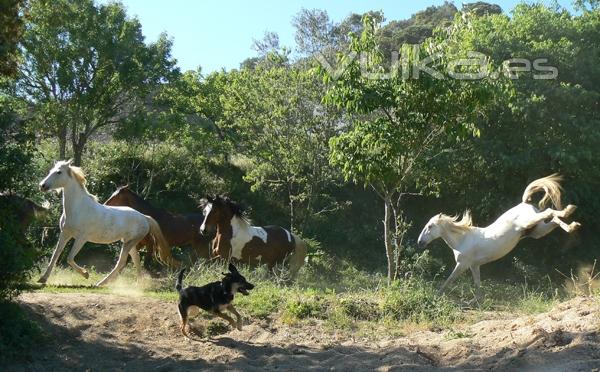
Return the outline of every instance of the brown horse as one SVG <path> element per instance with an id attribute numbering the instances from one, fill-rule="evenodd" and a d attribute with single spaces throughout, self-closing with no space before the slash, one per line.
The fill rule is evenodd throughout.
<path id="1" fill-rule="evenodd" d="M 15 194 L 0 193 L 0 210 L 9 214 L 14 217 L 14 221 L 18 226 L 20 230 L 24 233 L 34 219 L 43 216 L 48 212 L 48 208 L 38 205 L 34 202 L 28 199 Z M 5 218 L 8 216 L 2 216 Z"/>
<path id="2" fill-rule="evenodd" d="M 153 218 L 157 221 L 169 245 L 174 246 L 191 246 L 194 260 L 200 257 L 207 259 L 210 257 L 209 252 L 209 247 L 212 237 L 199 234 L 199 227 L 202 223 L 204 217 L 201 213 L 189 214 L 175 214 L 162 209 L 156 208 L 126 186 L 123 186 L 118 188 L 104 204 L 111 206 L 127 206 Z M 152 247 L 148 236 L 139 243 L 140 246 Z"/>
<path id="3" fill-rule="evenodd" d="M 249 221 L 245 218 L 242 207 L 227 197 L 217 196 L 213 198 L 209 197 L 203 200 L 201 204 L 204 211 L 205 218 L 200 228 L 201 233 L 216 226 L 216 235 L 213 245 L 213 255 L 227 260 L 231 259 L 254 266 L 264 262 L 270 268 L 277 264 L 281 264 L 288 261 L 291 277 L 294 278 L 304 263 L 307 252 L 305 243 L 287 230 L 278 226 L 265 226 L 259 227 L 250 225 Z"/>

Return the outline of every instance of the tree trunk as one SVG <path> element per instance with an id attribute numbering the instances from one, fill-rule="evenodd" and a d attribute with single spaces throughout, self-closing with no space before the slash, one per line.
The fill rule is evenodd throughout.
<path id="1" fill-rule="evenodd" d="M 394 237 L 393 241 L 394 245 L 395 265 L 394 280 L 398 280 L 400 273 L 402 254 L 402 244 L 405 232 L 400 230 L 404 229 L 401 213 L 398 206 L 394 205 L 393 209 L 394 213 Z"/>
<path id="2" fill-rule="evenodd" d="M 388 280 L 388 284 L 390 284 L 393 277 L 395 271 L 393 266 L 395 262 L 394 259 L 392 242 L 391 219 L 393 214 L 392 209 L 393 208 L 391 198 L 387 193 L 384 197 L 384 238 L 387 260 L 388 271 L 387 276 Z"/>
<path id="3" fill-rule="evenodd" d="M 67 128 L 64 124 L 59 130 L 58 134 L 59 152 L 59 159 L 62 160 L 66 160 L 66 148 L 67 140 L 66 136 L 67 132 Z"/>
<path id="4" fill-rule="evenodd" d="M 295 217 L 294 212 L 295 214 L 294 205 L 294 204 L 292 192 L 292 187 L 290 181 L 288 181 L 288 197 L 289 201 L 290 221 L 290 231 L 294 232 Z"/>
<path id="5" fill-rule="evenodd" d="M 73 160 L 74 165 L 79 166 L 81 167 L 83 154 L 86 142 L 87 142 L 87 138 L 83 132 L 80 132 L 78 138 L 73 138 L 72 140 L 73 152 L 74 162 Z"/>

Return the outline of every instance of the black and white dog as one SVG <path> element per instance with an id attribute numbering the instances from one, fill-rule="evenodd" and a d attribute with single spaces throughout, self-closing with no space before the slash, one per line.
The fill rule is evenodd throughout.
<path id="1" fill-rule="evenodd" d="M 190 310 L 200 308 L 229 322 L 232 327 L 242 330 L 241 316 L 232 305 L 234 295 L 238 292 L 248 296 L 248 290 L 254 289 L 254 285 L 250 283 L 240 274 L 235 266 L 229 263 L 229 273 L 223 273 L 223 280 L 210 283 L 200 287 L 190 286 L 182 290 L 182 281 L 185 269 L 180 270 L 176 284 L 176 289 L 179 293 L 179 300 L 178 309 L 181 320 L 181 330 L 184 336 L 188 337 L 186 327 Z M 236 316 L 236 322 L 230 316 L 222 312 L 227 309 Z"/>

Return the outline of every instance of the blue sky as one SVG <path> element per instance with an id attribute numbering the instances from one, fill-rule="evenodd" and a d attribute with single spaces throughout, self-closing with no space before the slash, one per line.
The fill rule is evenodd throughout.
<path id="1" fill-rule="evenodd" d="M 362 13 L 369 10 L 383 10 L 387 20 L 408 18 L 413 14 L 431 5 L 443 4 L 443 0 L 410 1 L 402 0 L 331 0 L 327 1 L 305 0 L 257 0 L 253 1 L 231 0 L 210 1 L 176 0 L 165 1 L 157 0 L 121 0 L 127 9 L 130 16 L 136 16 L 141 22 L 144 34 L 149 42 L 155 40 L 161 32 L 165 32 L 174 40 L 173 55 L 178 61 L 178 66 L 184 71 L 201 66 L 203 72 L 207 73 L 224 68 L 228 70 L 239 67 L 241 61 L 256 54 L 251 48 L 253 39 L 260 39 L 266 31 L 273 31 L 279 34 L 281 46 L 294 47 L 294 29 L 291 23 L 293 16 L 304 7 L 308 9 L 318 8 L 326 10 L 332 20 L 339 22 L 351 13 Z M 494 2 L 501 6 L 505 12 L 512 9 L 520 0 L 500 0 Z M 558 0 L 559 4 L 571 9 L 571 0 Z M 454 1 L 459 9 L 462 1 Z M 554 0 L 547 0 L 543 3 L 553 4 Z M 468 0 L 464 3 L 475 1 Z"/>

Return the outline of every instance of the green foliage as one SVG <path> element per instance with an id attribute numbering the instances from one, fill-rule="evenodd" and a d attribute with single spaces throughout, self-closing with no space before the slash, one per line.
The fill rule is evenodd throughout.
<path id="1" fill-rule="evenodd" d="M 386 316 L 398 320 L 409 320 L 417 323 L 421 322 L 434 321 L 438 324 L 448 324 L 453 322 L 460 318 L 459 307 L 446 297 L 436 295 L 435 288 L 431 285 L 418 279 L 409 281 L 397 282 L 382 292 L 383 297 L 380 307 L 381 312 Z"/>
<path id="2" fill-rule="evenodd" d="M 27 195 L 32 188 L 31 183 L 32 161 L 34 153 L 33 141 L 35 136 L 19 117 L 20 109 L 18 102 L 5 94 L 6 85 L 0 87 L 0 175 L 0 192 L 13 192 L 18 191 Z M 0 199 L 0 263 L 0 301 L 13 298 L 18 292 L 19 283 L 26 281 L 37 257 L 37 252 L 26 238 L 26 232 L 21 227 L 21 222 L 17 218 L 17 213 L 13 209 L 15 205 L 3 205 L 5 199 Z"/>
<path id="3" fill-rule="evenodd" d="M 312 74 L 299 68 L 280 66 L 276 67 L 263 67 L 231 73 L 221 101 L 223 106 L 223 116 L 220 125 L 235 149 L 249 161 L 244 179 L 252 185 L 252 191 L 273 193 L 286 201 L 290 218 L 289 224 L 293 229 L 305 226 L 307 218 L 315 214 L 325 213 L 336 208 L 336 201 L 329 194 L 328 189 L 335 185 L 337 175 L 327 164 L 328 140 L 334 135 L 337 120 L 334 112 L 320 106 L 321 86 Z"/>
<path id="4" fill-rule="evenodd" d="M 287 299 L 284 312 L 284 319 L 298 319 L 315 318 L 322 319 L 326 318 L 326 312 L 328 307 L 325 298 L 314 293 L 309 292 L 305 292 L 300 295 Z"/>
<path id="5" fill-rule="evenodd" d="M 6 206 L 0 205 L 0 259 L 2 263 L 0 267 L 0 301 L 14 298 L 19 292 L 20 284 L 28 280 L 35 262 L 38 257 L 38 253 L 26 238 L 23 231 L 19 228 L 19 222 L 14 217 L 11 212 Z"/>
<path id="6" fill-rule="evenodd" d="M 81 161 L 86 145 L 92 136 L 104 131 L 110 133 L 115 126 L 144 118 L 146 112 L 145 101 L 156 86 L 175 75 L 174 62 L 170 56 L 171 43 L 164 34 L 154 43 L 146 45 L 138 19 L 128 18 L 121 3 L 112 3 L 98 5 L 92 0 L 79 1 L 65 0 L 56 1 L 37 0 L 29 2 L 27 7 L 28 23 L 22 41 L 24 60 L 20 75 L 18 92 L 23 98 L 34 100 L 39 131 L 58 140 L 60 145 L 59 157 L 66 157 L 67 140 L 71 141 L 72 153 L 78 165 Z"/>
<path id="7" fill-rule="evenodd" d="M 428 159 L 435 158 L 456 143 L 478 133 L 476 125 L 479 110 L 493 94 L 492 82 L 485 80 L 476 82 L 446 78 L 423 72 L 418 76 L 409 66 L 418 65 L 419 61 L 433 58 L 431 68 L 440 71 L 447 71 L 449 60 L 435 57 L 445 40 L 431 39 L 426 42 L 423 48 L 403 47 L 402 63 L 389 70 L 382 66 L 383 59 L 377 45 L 377 24 L 371 17 L 365 17 L 362 34 L 352 36 L 352 41 L 346 54 L 340 54 L 338 64 L 345 67 L 342 73 L 338 76 L 322 67 L 318 69 L 329 86 L 323 102 L 345 109 L 358 116 L 347 131 L 330 140 L 330 162 L 340 168 L 345 179 L 370 187 L 384 202 L 384 240 L 388 265 L 388 280 L 392 280 L 397 272 L 397 264 L 393 257 L 400 255 L 401 245 L 398 241 L 405 232 L 405 224 L 400 208 L 402 197 L 408 191 L 420 193 L 430 192 L 436 182 L 436 175 L 427 167 Z"/>
<path id="8" fill-rule="evenodd" d="M 23 30 L 23 21 L 20 15 L 24 1 L 22 0 L 5 0 L 0 3 L 0 79 L 4 76 L 12 76 L 16 74 L 18 63 L 17 45 Z"/>

